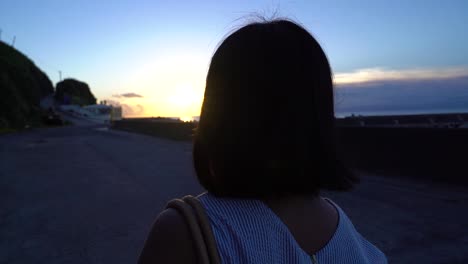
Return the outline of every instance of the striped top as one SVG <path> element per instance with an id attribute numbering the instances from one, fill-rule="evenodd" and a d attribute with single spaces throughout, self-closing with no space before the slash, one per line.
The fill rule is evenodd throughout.
<path id="1" fill-rule="evenodd" d="M 299 245 L 287 227 L 267 205 L 258 200 L 219 198 L 205 192 L 199 198 L 205 209 L 210 221 L 222 263 L 275 263 L 279 264 L 294 263 L 316 263 L 320 264 L 331 263 L 371 263 L 376 264 L 387 263 L 387 259 L 383 253 L 359 234 L 346 214 L 334 203 L 327 199 L 337 209 L 339 216 L 339 223 L 333 236 L 326 245 L 312 256 L 308 255 Z"/>

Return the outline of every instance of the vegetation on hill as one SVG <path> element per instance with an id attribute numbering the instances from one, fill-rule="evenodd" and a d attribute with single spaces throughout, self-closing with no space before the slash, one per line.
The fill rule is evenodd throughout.
<path id="1" fill-rule="evenodd" d="M 56 84 L 56 88 L 55 99 L 60 103 L 67 104 L 88 105 L 96 104 L 96 98 L 92 93 L 89 87 L 86 83 L 73 79 L 66 79 Z"/>
<path id="2" fill-rule="evenodd" d="M 31 60 L 14 48 L 0 41 L 0 130 L 11 129 L 40 124 L 41 113 L 40 104 L 40 99 L 54 92 L 53 86 L 50 80 Z"/>

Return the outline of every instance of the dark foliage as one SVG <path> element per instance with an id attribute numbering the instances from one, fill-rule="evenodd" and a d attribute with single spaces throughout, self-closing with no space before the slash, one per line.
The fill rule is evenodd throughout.
<path id="1" fill-rule="evenodd" d="M 27 57 L 12 47 L 0 41 L 0 128 L 22 128 L 40 123 L 40 117 L 41 113 L 40 104 L 40 99 L 53 93 L 53 85 L 49 78 Z"/>
<path id="2" fill-rule="evenodd" d="M 86 83 L 73 79 L 66 79 L 56 84 L 58 85 L 56 87 L 55 99 L 60 103 L 83 105 L 89 105 L 96 104 L 96 98 L 92 93 L 89 87 Z"/>

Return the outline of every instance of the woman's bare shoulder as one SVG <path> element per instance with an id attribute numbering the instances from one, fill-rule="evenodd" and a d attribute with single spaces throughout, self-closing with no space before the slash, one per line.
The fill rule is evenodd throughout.
<path id="1" fill-rule="evenodd" d="M 196 263 L 196 257 L 191 236 L 190 231 L 185 221 L 179 212 L 170 208 L 163 211 L 156 219 L 150 231 L 138 261 L 139 264 L 156 263 Z"/>

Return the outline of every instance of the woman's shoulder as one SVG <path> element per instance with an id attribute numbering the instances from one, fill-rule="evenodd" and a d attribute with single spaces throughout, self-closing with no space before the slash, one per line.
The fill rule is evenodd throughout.
<path id="1" fill-rule="evenodd" d="M 355 257 L 355 259 L 363 258 L 367 259 L 372 263 L 387 263 L 387 259 L 384 253 L 372 243 L 368 240 L 357 230 L 352 221 L 347 215 L 344 210 L 329 198 L 324 198 L 336 208 L 339 216 L 339 224 L 333 238 L 325 248 L 324 253 L 331 251 L 331 252 L 342 251 L 342 255 L 351 258 Z"/>
<path id="2" fill-rule="evenodd" d="M 348 216 L 344 210 L 335 202 L 330 199 L 331 198 L 325 198 L 324 196 L 324 200 L 325 200 L 334 207 L 338 215 L 338 223 L 334 236 L 334 240 L 343 241 L 347 238 L 355 236 L 363 237 L 361 235 L 355 227 L 352 221 Z"/>
<path id="3" fill-rule="evenodd" d="M 150 232 L 140 255 L 138 263 L 142 264 L 149 263 L 195 263 L 196 257 L 195 250 L 194 252 L 190 231 L 184 219 L 180 213 L 174 209 L 168 208 L 159 214 L 151 228 Z"/>

